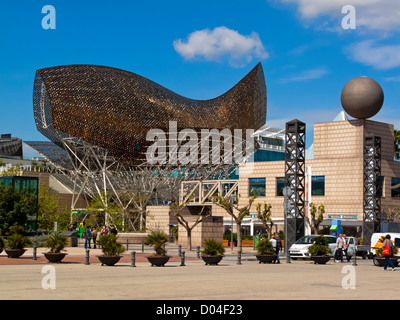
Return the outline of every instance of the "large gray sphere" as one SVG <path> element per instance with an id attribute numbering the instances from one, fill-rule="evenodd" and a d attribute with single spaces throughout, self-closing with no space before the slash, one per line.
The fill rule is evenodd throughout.
<path id="1" fill-rule="evenodd" d="M 357 77 L 350 80 L 343 88 L 341 95 L 341 104 L 346 113 L 355 118 L 364 119 L 372 117 L 378 113 L 383 105 L 384 95 L 382 88 L 376 81 L 368 77 Z"/>

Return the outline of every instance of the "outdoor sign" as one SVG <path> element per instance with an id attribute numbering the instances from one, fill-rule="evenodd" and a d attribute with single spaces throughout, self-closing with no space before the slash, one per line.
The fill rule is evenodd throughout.
<path id="1" fill-rule="evenodd" d="M 357 219 L 357 213 L 356 215 L 346 214 L 328 214 L 328 218 L 333 219 Z"/>

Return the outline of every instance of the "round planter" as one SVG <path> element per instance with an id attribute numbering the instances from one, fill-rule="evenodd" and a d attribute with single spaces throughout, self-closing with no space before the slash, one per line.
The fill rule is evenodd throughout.
<path id="1" fill-rule="evenodd" d="M 151 264 L 151 266 L 163 266 L 169 261 L 170 257 L 171 256 L 148 256 L 146 257 Z"/>
<path id="2" fill-rule="evenodd" d="M 123 256 L 115 256 L 99 255 L 97 257 L 101 263 L 102 267 L 104 265 L 108 266 L 112 266 L 116 264 L 122 257 Z"/>
<path id="3" fill-rule="evenodd" d="M 206 265 L 218 265 L 218 263 L 222 260 L 223 256 L 221 255 L 217 255 L 219 256 L 202 256 L 202 258 Z"/>
<path id="4" fill-rule="evenodd" d="M 385 258 L 381 257 L 374 257 L 373 259 L 374 265 L 381 267 L 384 267 L 385 262 Z M 397 256 L 396 258 L 391 257 L 393 258 L 390 258 L 390 259 L 395 266 L 396 268 L 398 265 L 398 260 Z"/>
<path id="5" fill-rule="evenodd" d="M 314 264 L 325 264 L 329 261 L 331 257 L 329 256 L 311 256 L 310 258 L 313 262 L 314 260 Z"/>
<path id="6" fill-rule="evenodd" d="M 8 256 L 8 258 L 18 258 L 23 255 L 26 251 L 26 249 L 5 249 L 5 251 Z"/>
<path id="7" fill-rule="evenodd" d="M 257 260 L 258 258 L 259 263 L 272 263 L 275 259 L 276 261 L 276 255 L 256 255 Z"/>
<path id="8" fill-rule="evenodd" d="M 43 253 L 46 259 L 51 263 L 57 263 L 61 262 L 61 260 L 68 254 L 64 253 L 56 253 L 46 252 L 48 253 Z"/>

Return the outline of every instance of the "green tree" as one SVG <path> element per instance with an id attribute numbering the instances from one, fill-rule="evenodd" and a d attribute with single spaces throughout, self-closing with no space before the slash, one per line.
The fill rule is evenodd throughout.
<path id="1" fill-rule="evenodd" d="M 237 238 L 238 250 L 242 251 L 242 245 L 241 226 L 243 219 L 250 214 L 250 209 L 253 203 L 257 197 L 255 193 L 248 201 L 247 204 L 242 207 L 238 207 L 239 200 L 239 196 L 237 193 L 232 199 L 228 199 L 219 195 L 213 197 L 213 203 L 218 206 L 224 209 L 234 220 L 236 224 L 237 230 Z"/>
<path id="2" fill-rule="evenodd" d="M 180 205 L 176 202 L 170 205 L 170 214 L 174 215 L 177 219 L 179 224 L 183 226 L 185 229 L 187 233 L 188 250 L 190 251 L 192 250 L 191 237 L 192 230 L 200 223 L 204 221 L 207 217 L 211 216 L 212 211 L 210 210 L 206 211 L 206 213 L 204 216 L 203 213 L 207 207 L 203 205 L 201 210 L 194 221 L 188 221 L 186 216 L 182 215 L 182 212 L 185 207 L 186 209 L 186 205 Z"/>
<path id="3" fill-rule="evenodd" d="M 310 203 L 309 205 L 310 209 L 309 211 L 310 213 L 310 217 L 307 217 L 307 221 L 311 228 L 311 233 L 313 234 L 317 234 L 318 232 L 319 225 L 321 224 L 323 220 L 323 216 L 325 212 L 325 208 L 322 204 L 317 207 L 314 203 Z"/>
<path id="4" fill-rule="evenodd" d="M 111 194 L 103 195 L 105 194 L 101 193 L 93 197 L 89 205 L 86 209 L 87 213 L 89 214 L 87 218 L 87 223 L 92 226 L 100 227 L 104 225 L 108 225 L 112 224 L 116 226 L 118 230 L 125 230 L 123 215 L 123 211 L 116 203 L 112 201 L 112 197 Z"/>
<path id="5" fill-rule="evenodd" d="M 272 220 L 272 214 L 271 210 L 272 206 L 273 205 L 264 203 L 264 207 L 262 209 L 261 204 L 262 203 L 258 203 L 256 207 L 257 213 L 257 217 L 263 224 L 266 229 L 269 236 L 270 237 L 271 237 L 272 227 L 274 224 Z"/>
<path id="6" fill-rule="evenodd" d="M 50 189 L 48 185 L 42 183 L 39 185 L 38 202 L 38 229 L 53 230 L 55 221 L 57 224 L 57 230 L 66 230 L 70 222 L 70 213 L 68 208 L 60 208 L 59 198 Z"/>
<path id="7" fill-rule="evenodd" d="M 25 188 L 19 192 L 15 192 L 12 186 L 5 186 L 2 184 L 0 184 L 0 232 L 3 234 L 8 231 L 10 227 L 17 225 L 22 226 L 26 224 L 29 216 L 33 216 L 36 215 L 37 207 L 37 200 L 36 195 L 28 192 Z"/>

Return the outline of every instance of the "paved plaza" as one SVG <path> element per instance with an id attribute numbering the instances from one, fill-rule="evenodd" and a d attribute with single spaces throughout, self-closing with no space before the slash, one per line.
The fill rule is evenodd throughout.
<path id="1" fill-rule="evenodd" d="M 64 262 L 55 264 L 48 264 L 41 253 L 47 249 L 38 248 L 37 260 L 32 260 L 32 248 L 19 259 L 9 259 L 4 252 L 0 255 L 0 299 L 5 300 L 35 299 L 126 300 L 205 300 L 279 300 L 292 299 L 299 300 L 320 299 L 373 300 L 398 298 L 399 293 L 400 270 L 383 272 L 382 268 L 374 266 L 371 260 L 357 259 L 357 265 L 345 263 L 329 262 L 325 265 L 316 265 L 308 261 L 294 261 L 288 264 L 283 257 L 280 264 L 259 264 L 251 249 L 245 249 L 240 266 L 236 255 L 228 249 L 224 258 L 218 266 L 206 266 L 202 260 L 197 258 L 195 250 L 187 255 L 183 266 L 175 248 L 168 251 L 174 257 L 163 267 L 151 267 L 144 257 L 152 252 L 136 253 L 135 267 L 131 266 L 131 252 L 126 252 L 124 258 L 116 265 L 111 267 L 101 266 L 95 255 L 102 253 L 99 249 L 90 251 L 90 265 L 85 265 L 85 248 L 68 248 L 68 255 Z M 54 282 L 45 280 L 50 274 L 51 269 Z M 55 288 L 46 288 L 46 284 L 52 283 Z"/>

